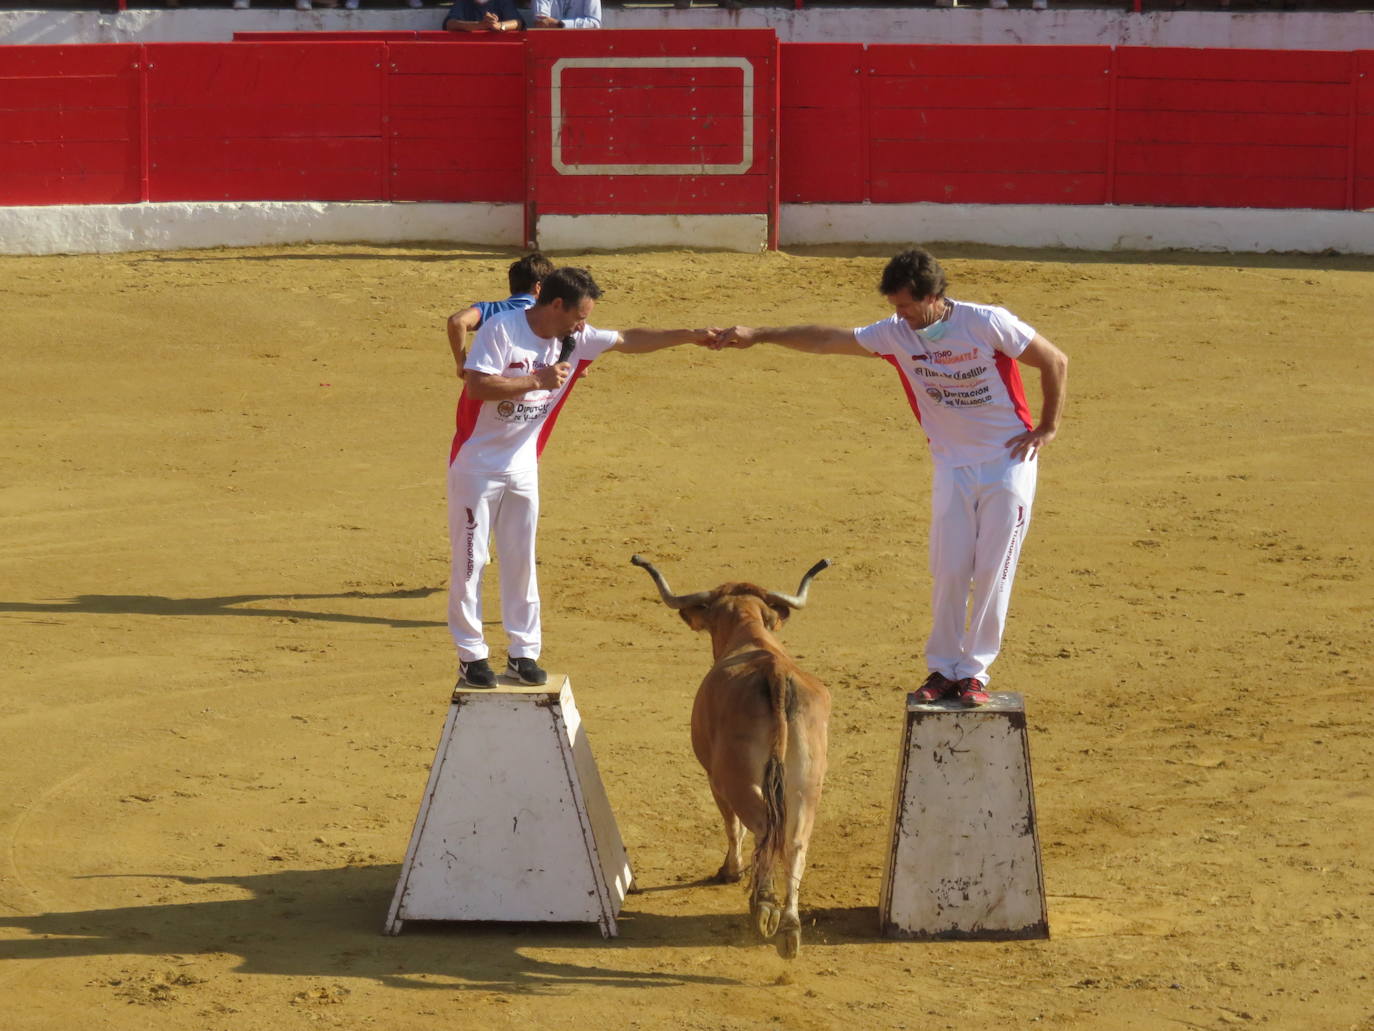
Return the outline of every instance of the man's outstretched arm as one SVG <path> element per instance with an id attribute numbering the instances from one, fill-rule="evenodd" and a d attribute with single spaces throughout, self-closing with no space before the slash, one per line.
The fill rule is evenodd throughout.
<path id="1" fill-rule="evenodd" d="M 789 327 L 759 327 L 734 326 L 720 333 L 712 347 L 748 347 L 758 343 L 773 343 L 806 353 L 873 357 L 872 353 L 859 345 L 852 330 L 818 325 L 805 325 Z"/>
<path id="2" fill-rule="evenodd" d="M 719 330 L 705 328 L 701 329 L 673 329 L 669 330 L 647 329 L 628 329 L 621 332 L 619 341 L 610 350 L 631 354 L 643 354 L 684 344 L 710 345 L 719 334 Z"/>

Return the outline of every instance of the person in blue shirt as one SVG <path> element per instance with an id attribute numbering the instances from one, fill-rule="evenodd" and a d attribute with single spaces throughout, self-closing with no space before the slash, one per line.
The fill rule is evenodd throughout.
<path id="1" fill-rule="evenodd" d="M 523 30 L 526 26 L 513 0 L 455 0 L 445 17 L 441 27 L 445 30 L 455 32 L 488 31 L 502 32 Z"/>
<path id="2" fill-rule="evenodd" d="M 463 378 L 467 351 L 467 339 L 489 318 L 499 312 L 514 309 L 530 309 L 538 298 L 541 280 L 554 270 L 554 264 L 538 251 L 526 255 L 511 264 L 508 270 L 508 284 L 512 295 L 501 301 L 478 301 L 449 317 L 447 325 L 449 342 L 457 367 L 458 378 Z"/>
<path id="3" fill-rule="evenodd" d="M 600 28 L 602 24 L 601 0 L 533 0 L 533 17 L 530 27 L 537 28 Z"/>

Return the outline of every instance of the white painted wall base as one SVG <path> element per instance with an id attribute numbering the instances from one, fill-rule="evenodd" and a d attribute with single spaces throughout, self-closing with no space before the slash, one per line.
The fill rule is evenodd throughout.
<path id="1" fill-rule="evenodd" d="M 518 247 L 523 233 L 523 208 L 519 205 L 412 203 L 243 202 L 180 202 L 121 205 L 65 205 L 0 208 L 0 254 L 95 253 L 292 244 L 312 242 L 452 242 Z"/>
<path id="2" fill-rule="evenodd" d="M 984 707 L 969 710 L 949 702 L 921 703 L 907 695 L 905 726 L 894 792 L 891 831 L 879 907 L 880 925 L 885 936 L 906 938 L 1027 939 L 1049 937 L 1023 704 L 1020 694 L 996 693 Z"/>
<path id="3" fill-rule="evenodd" d="M 779 233 L 779 246 L 836 243 L 906 244 L 936 242 L 959 242 L 1035 248 L 1050 247 L 1103 251 L 1183 249 L 1188 250 L 1245 253 L 1284 252 L 1374 254 L 1374 212 L 1312 210 L 1090 206 L 921 204 L 887 205 L 783 205 Z"/>
<path id="4" fill-rule="evenodd" d="M 616 916 L 633 881 L 629 862 L 566 676 L 550 674 L 547 687 L 524 687 L 504 679 L 495 690 L 456 688 L 383 931 L 398 935 L 407 920 L 538 922 L 595 922 L 607 938 L 616 935 Z"/>
<path id="5" fill-rule="evenodd" d="M 1280 252 L 1374 254 L 1374 212 L 1023 205 L 782 205 L 779 229 L 779 245 L 978 243 L 1005 246 L 1113 251 L 1174 249 L 1242 253 Z M 349 243 L 458 243 L 520 248 L 524 229 L 521 205 L 407 203 L 189 202 L 133 205 L 74 205 L 0 208 L 0 254 L 96 253 L 330 242 Z M 761 214 L 736 216 L 544 216 L 537 225 L 539 246 L 550 251 L 670 247 L 756 252 L 766 245 L 766 218 Z"/>
<path id="6" fill-rule="evenodd" d="M 675 247 L 757 252 L 767 248 L 767 218 L 764 214 L 747 215 L 587 215 L 579 216 L 545 215 L 537 219 L 537 240 L 542 251 L 601 249 L 614 250 L 638 247 Z"/>
<path id="7" fill-rule="evenodd" d="M 782 42 L 831 42 L 957 44 L 1147 46 L 1329 50 L 1347 51 L 1374 47 L 1374 18 L 1366 11 L 1343 12 L 1252 10 L 1223 11 L 1159 10 L 1138 14 L 1105 5 L 1099 9 L 1070 8 L 1033 11 L 1025 0 L 1012 0 L 1013 7 L 995 11 L 980 0 L 961 0 L 958 8 L 909 7 L 809 7 L 798 11 L 782 0 L 772 7 L 748 7 L 735 11 L 702 2 L 686 11 L 664 2 L 658 7 L 604 7 L 604 27 L 619 29 L 773 28 Z M 0 44 L 69 44 L 76 43 L 229 41 L 235 31 L 353 31 L 438 30 L 444 11 L 433 5 L 421 9 L 369 8 L 364 0 L 359 10 L 228 9 L 227 0 L 223 7 L 118 12 L 29 10 L 0 10 Z"/>

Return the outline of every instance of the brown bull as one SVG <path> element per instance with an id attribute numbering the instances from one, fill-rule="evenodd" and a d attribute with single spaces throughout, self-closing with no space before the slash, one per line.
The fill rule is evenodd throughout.
<path id="1" fill-rule="evenodd" d="M 779 933 L 778 950 L 785 957 L 795 957 L 800 947 L 798 892 L 826 768 L 829 692 L 817 678 L 801 670 L 774 635 L 793 610 L 803 608 L 811 579 L 830 564 L 822 559 L 805 574 L 794 597 L 744 583 L 726 583 L 713 590 L 675 597 L 657 569 L 637 555 L 630 560 L 650 573 L 666 605 L 676 610 L 691 629 L 710 631 L 715 662 L 699 687 L 692 712 L 691 733 L 694 751 L 706 772 L 725 825 L 727 851 L 716 880 L 733 883 L 741 878 L 742 825 L 754 834 L 755 848 L 750 865 L 750 914 L 765 939 Z M 774 893 L 774 873 L 780 863 L 787 884 L 781 908 Z"/>

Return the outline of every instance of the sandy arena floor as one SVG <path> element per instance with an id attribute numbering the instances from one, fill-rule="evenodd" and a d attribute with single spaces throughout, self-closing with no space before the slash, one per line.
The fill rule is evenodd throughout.
<path id="1" fill-rule="evenodd" d="M 942 247 L 957 297 L 1008 305 L 1072 356 L 1070 401 L 1061 437 L 1044 456 L 1039 500 L 994 687 L 1026 696 L 1052 939 L 1027 943 L 910 943 L 876 937 L 876 904 L 904 694 L 923 676 L 928 460 L 895 374 L 881 361 L 808 358 L 778 349 L 608 357 L 575 392 L 544 461 L 541 547 L 548 667 L 569 673 L 640 884 L 609 944 L 590 926 L 425 926 L 394 939 L 380 935 L 447 704 L 455 662 L 443 622 L 448 567 L 443 482 L 457 388 L 441 323 L 470 299 L 503 296 L 507 251 L 322 246 L 1 260 L 0 553 L 0 1024 L 7 1030 L 277 1031 L 283 1028 L 913 1029 L 1178 1028 L 1374 1029 L 1374 793 L 1370 764 L 1374 465 L 1374 259 L 1090 254 Z M 816 558 L 834 559 L 784 638 L 832 688 L 831 769 L 803 890 L 804 952 L 790 965 L 746 932 L 742 889 L 702 885 L 724 848 L 715 810 L 687 742 L 687 713 L 710 649 L 661 605 L 629 555 L 651 556 L 679 591 L 741 577 L 789 591 Z M 558 256 L 591 269 L 608 292 L 592 321 L 605 327 L 820 321 L 853 326 L 886 314 L 874 285 L 886 253 L 835 248 L 782 254 L 649 253 Z"/>

